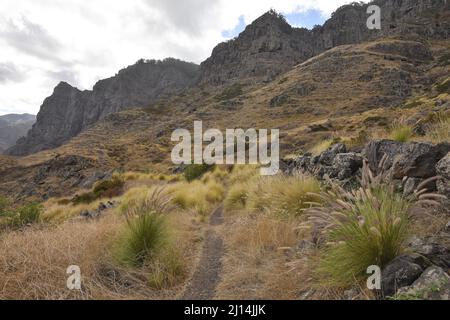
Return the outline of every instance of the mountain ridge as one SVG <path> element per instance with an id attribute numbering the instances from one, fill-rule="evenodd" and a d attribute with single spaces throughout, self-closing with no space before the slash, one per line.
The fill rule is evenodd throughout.
<path id="1" fill-rule="evenodd" d="M 52 96 L 45 100 L 37 117 L 37 122 L 26 138 L 19 140 L 15 146 L 7 150 L 7 154 L 21 156 L 60 146 L 109 114 L 133 107 L 144 107 L 195 86 L 206 87 L 222 86 L 237 82 L 246 84 L 259 83 L 267 83 L 296 65 L 339 45 L 356 43 L 387 36 L 407 37 L 416 40 L 423 36 L 434 38 L 448 38 L 450 31 L 449 19 L 441 21 L 440 16 L 444 14 L 449 15 L 450 4 L 443 0 L 423 0 L 417 5 L 416 1 L 377 0 L 371 3 L 382 7 L 382 22 L 385 27 L 381 30 L 369 30 L 366 25 L 368 4 L 355 3 L 341 7 L 324 24 L 311 30 L 291 27 L 282 16 L 273 11 L 268 12 L 257 19 L 244 30 L 236 39 L 220 44 L 214 48 L 210 57 L 199 66 L 173 59 L 180 68 L 168 69 L 165 73 L 158 69 L 158 63 L 150 59 L 150 65 L 156 68 L 148 68 L 149 62 L 142 59 L 136 64 L 122 70 L 114 77 L 99 81 L 91 92 L 79 90 L 63 83 L 57 86 Z"/>

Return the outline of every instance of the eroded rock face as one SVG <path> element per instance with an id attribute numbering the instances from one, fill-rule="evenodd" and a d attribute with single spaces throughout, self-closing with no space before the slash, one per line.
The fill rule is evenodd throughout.
<path id="1" fill-rule="evenodd" d="M 372 171 L 377 172 L 378 165 L 385 154 L 388 156 L 386 166 L 392 169 L 393 179 L 402 179 L 406 177 L 420 178 L 424 179 L 432 177 L 436 175 L 436 166 L 441 159 L 450 151 L 450 143 L 444 143 L 436 145 L 428 143 L 404 143 L 388 140 L 371 141 L 364 150 L 364 154 L 368 160 Z"/>
<path id="2" fill-rule="evenodd" d="M 406 35 L 410 38 L 421 36 L 429 38 L 448 38 L 450 31 L 450 23 L 445 19 L 441 18 L 445 11 L 450 9 L 450 5 L 444 0 L 429 0 L 417 2 L 412 0 L 399 1 L 391 0 L 380 0 L 370 3 L 380 6 L 382 17 L 382 30 L 368 30 L 367 25 L 368 16 L 367 11 L 368 4 L 360 4 L 356 3 L 344 6 L 338 9 L 326 23 L 311 30 L 300 28 L 292 28 L 283 18 L 273 11 L 267 13 L 248 26 L 237 38 L 218 45 L 213 51 L 211 57 L 201 64 L 201 81 L 206 84 L 221 84 L 238 80 L 243 81 L 249 78 L 270 81 L 277 75 L 288 70 L 293 66 L 329 49 L 341 45 L 358 43 L 391 35 L 398 36 Z M 405 59 L 427 61 L 432 59 L 431 53 L 423 44 L 412 41 L 396 45 L 394 42 L 381 44 L 373 48 L 382 54 L 400 56 Z"/>
<path id="3" fill-rule="evenodd" d="M 92 91 L 81 91 L 63 82 L 56 87 L 52 95 L 45 100 L 37 117 L 37 121 L 26 137 L 19 140 L 15 146 L 7 150 L 6 154 L 15 155 L 24 155 L 59 146 L 82 131 L 89 126 L 111 114 L 128 108 L 149 106 L 156 100 L 181 91 L 195 83 L 198 75 L 198 66 L 188 63 L 173 59 L 167 59 L 163 61 L 140 61 L 136 64 L 120 71 L 117 75 L 111 78 L 99 81 L 94 87 Z"/>

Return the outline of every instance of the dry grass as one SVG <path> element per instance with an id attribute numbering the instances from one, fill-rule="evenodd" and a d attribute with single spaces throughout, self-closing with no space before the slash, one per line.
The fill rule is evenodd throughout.
<path id="1" fill-rule="evenodd" d="M 223 200 L 224 194 L 224 189 L 221 184 L 211 180 L 206 183 L 197 180 L 190 183 L 184 182 L 178 183 L 168 187 L 168 192 L 173 198 L 173 202 L 181 208 L 184 209 L 193 209 L 202 216 L 206 216 L 211 210 L 214 205 Z"/>
<path id="2" fill-rule="evenodd" d="M 232 217 L 222 232 L 227 245 L 222 280 L 217 290 L 217 299 L 296 299 L 302 279 L 298 272 L 289 272 L 290 268 L 286 263 L 290 260 L 289 256 L 280 248 L 296 246 L 298 238 L 294 230 L 296 223 L 289 221 L 283 221 L 263 216 L 254 216 L 242 215 L 238 217 Z"/>
<path id="3" fill-rule="evenodd" d="M 321 191 L 320 183 L 315 178 L 306 176 L 276 176 L 274 177 L 266 177 L 255 180 L 251 186 L 247 202 L 247 207 L 250 211 L 265 213 L 282 217 L 297 216 L 301 216 L 306 208 L 310 208 L 310 202 L 318 201 L 318 198 L 310 194 Z"/>
<path id="4" fill-rule="evenodd" d="M 19 232 L 11 232 L 0 235 L 0 299 L 174 299 L 182 291 L 187 274 L 190 273 L 199 250 L 198 239 L 201 230 L 193 222 L 193 216 L 186 212 L 174 212 L 167 216 L 167 225 L 171 235 L 171 245 L 161 250 L 157 258 L 152 260 L 141 268 L 130 268 L 116 263 L 114 256 L 117 241 L 121 236 L 126 223 L 124 217 L 110 213 L 104 213 L 104 218 L 93 221 L 72 220 L 55 225 L 40 225 L 23 229 Z M 81 268 L 82 278 L 82 291 L 71 291 L 66 288 L 67 277 L 66 270 L 71 265 L 77 265 Z"/>

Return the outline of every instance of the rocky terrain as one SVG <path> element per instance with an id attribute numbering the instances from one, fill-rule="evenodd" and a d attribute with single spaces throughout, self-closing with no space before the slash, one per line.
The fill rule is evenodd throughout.
<path id="1" fill-rule="evenodd" d="M 143 60 L 118 72 L 117 76 L 97 82 L 92 91 L 81 91 L 64 82 L 60 83 L 54 90 L 53 94 L 45 100 L 37 117 L 36 124 L 26 137 L 17 142 L 15 146 L 6 151 L 11 155 L 24 155 L 59 146 L 78 134 L 91 125 L 111 114 L 128 108 L 149 106 L 157 100 L 180 92 L 195 83 L 198 72 L 198 66 L 188 63 L 173 59 L 167 59 L 163 61 Z"/>
<path id="2" fill-rule="evenodd" d="M 36 116 L 29 114 L 21 114 L 23 115 L 15 114 L 6 115 L 0 116 L 0 154 L 4 151 L 15 144 L 19 138 L 26 136 L 28 131 L 29 131 L 36 120 Z"/>
<path id="3" fill-rule="evenodd" d="M 421 1 L 420 7 L 413 1 L 380 0 L 373 2 L 382 8 L 384 28 L 380 31 L 368 29 L 366 25 L 367 15 L 367 5 L 355 4 L 342 7 L 322 26 L 318 26 L 312 30 L 293 28 L 276 12 L 270 11 L 253 22 L 235 39 L 218 45 L 213 51 L 211 57 L 198 66 L 171 59 L 162 62 L 150 61 L 142 61 L 121 71 L 113 78 L 101 81 L 95 85 L 93 91 L 82 92 L 65 83 L 60 83 L 55 89 L 54 94 L 45 101 L 38 116 L 36 125 L 26 138 L 20 141 L 6 152 L 11 155 L 24 155 L 59 146 L 107 115 L 127 108 L 147 106 L 158 100 L 177 93 L 199 82 L 203 85 L 221 85 L 232 82 L 251 83 L 269 82 L 282 73 L 303 62 L 327 50 L 341 45 L 352 44 L 389 36 L 405 37 L 416 41 L 422 37 L 430 39 L 448 39 L 450 27 L 448 20 L 450 4 L 443 0 Z M 407 52 L 416 54 L 420 49 L 406 48 Z M 388 53 L 389 48 L 379 48 L 383 52 Z M 423 59 L 423 52 L 418 58 Z M 399 77 L 396 73 L 391 77 Z"/>
<path id="4" fill-rule="evenodd" d="M 445 1 L 421 1 L 419 6 L 415 1 L 398 1 L 380 0 L 372 3 L 380 6 L 382 14 L 382 24 L 386 27 L 381 30 L 369 30 L 366 26 L 368 5 L 357 3 L 341 7 L 323 26 L 318 26 L 311 30 L 291 27 L 284 19 L 274 12 L 269 12 L 257 19 L 242 32 L 237 38 L 221 44 L 214 49 L 212 55 L 201 65 L 202 79 L 203 83 L 211 83 L 222 84 L 227 82 L 247 79 L 253 81 L 259 79 L 265 81 L 271 81 L 276 76 L 288 70 L 293 66 L 334 47 L 347 44 L 359 43 L 377 38 L 395 35 L 405 35 L 409 37 L 420 36 L 425 36 L 429 38 L 448 38 L 450 27 L 448 17 L 445 13 L 445 7 L 449 10 L 449 4 Z"/>
<path id="5" fill-rule="evenodd" d="M 33 202 L 42 204 L 44 212 L 35 230 L 31 222 L 7 232 L 0 248 L 6 257 L 0 265 L 0 297 L 83 297 L 189 297 L 261 299 L 449 299 L 450 243 L 450 141 L 449 137 L 450 101 L 450 4 L 443 0 L 379 0 L 373 2 L 382 8 L 384 28 L 380 31 L 366 29 L 367 5 L 355 3 L 338 9 L 326 23 L 311 30 L 293 28 L 276 12 L 270 11 L 249 25 L 237 38 L 218 45 L 207 60 L 199 66 L 172 59 L 161 61 L 141 61 L 96 84 L 92 91 L 81 91 L 61 82 L 44 102 L 32 129 L 0 158 L 0 195 L 12 203 L 10 211 Z M 204 128 L 280 128 L 281 174 L 266 180 L 254 175 L 252 166 L 218 167 L 191 182 L 185 175 L 186 166 L 174 166 L 169 157 L 174 143 L 170 141 L 172 130 L 179 128 L 191 130 L 195 120 L 202 120 Z M 177 230 L 177 244 L 188 270 L 180 279 L 172 275 L 160 283 L 152 277 L 152 290 L 148 289 L 154 266 L 125 269 L 112 263 L 110 242 L 125 225 L 130 225 L 129 217 L 146 208 L 164 210 L 169 198 L 160 190 L 161 185 L 176 208 L 169 212 L 171 226 Z M 317 257 L 326 257 L 327 250 L 352 240 L 355 233 L 367 247 L 366 252 L 381 251 L 383 258 L 385 246 L 377 247 L 379 239 L 393 245 L 392 257 L 382 265 L 382 290 L 367 292 L 364 281 L 336 284 L 316 282 Z M 328 204 L 332 219 L 350 213 L 345 220 L 356 220 L 352 236 L 340 241 L 320 241 L 338 219 L 321 231 L 308 214 L 322 199 L 310 198 L 321 191 L 340 200 L 335 203 L 320 203 L 322 219 Z M 86 258 L 88 290 L 69 294 L 58 287 L 67 260 L 72 264 L 73 256 Z M 363 185 L 365 180 L 375 180 L 384 173 L 389 179 L 389 195 Z M 45 285 L 42 279 L 24 280 L 27 271 L 37 268 L 43 274 L 54 272 Z M 157 260 L 158 277 L 165 273 L 167 265 L 179 267 L 172 261 Z M 409 227 L 397 238 L 389 233 L 404 222 Z M 25 283 L 40 290 L 15 289 L 13 283 Z M 362 214 L 355 209 L 355 197 L 364 199 Z M 16 270 L 7 263 L 25 258 Z M 118 181 L 121 185 L 108 194 L 108 186 Z M 361 255 L 350 255 L 356 265 Z M 385 211 L 380 202 L 392 205 Z M 0 222 L 9 218 L 7 209 Z M 0 211 L 7 206 L 3 200 Z"/>

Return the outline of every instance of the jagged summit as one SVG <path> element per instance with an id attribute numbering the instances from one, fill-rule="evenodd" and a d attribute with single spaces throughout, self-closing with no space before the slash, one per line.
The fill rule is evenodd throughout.
<path id="1" fill-rule="evenodd" d="M 405 1 L 387 0 L 380 0 L 367 4 L 357 2 L 340 7 L 323 26 L 317 26 L 312 30 L 291 27 L 282 16 L 274 11 L 269 11 L 249 25 L 238 37 L 232 40 L 218 45 L 213 51 L 211 57 L 201 64 L 201 82 L 207 84 L 221 84 L 238 81 L 271 81 L 276 76 L 288 70 L 293 66 L 327 50 L 340 45 L 353 44 L 386 36 L 435 38 L 446 39 L 450 33 L 450 1 L 440 0 Z M 381 7 L 383 30 L 368 30 L 367 25 L 367 9 L 370 4 L 375 4 Z"/>
<path id="2" fill-rule="evenodd" d="M 107 79 L 101 80 L 95 84 L 92 91 L 87 90 L 81 91 L 65 82 L 61 82 L 56 86 L 52 95 L 45 100 L 37 117 L 37 121 L 26 137 L 19 140 L 15 146 L 6 151 L 11 155 L 24 155 L 59 146 L 82 131 L 89 126 L 104 118 L 108 115 L 129 108 L 147 106 L 158 99 L 177 93 L 196 83 L 198 76 L 198 65 L 170 58 L 162 61 L 152 60 L 140 60 L 135 64 L 119 71 L 115 76 Z"/>

